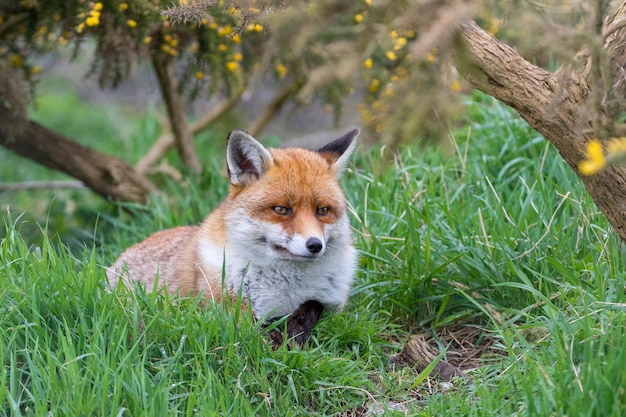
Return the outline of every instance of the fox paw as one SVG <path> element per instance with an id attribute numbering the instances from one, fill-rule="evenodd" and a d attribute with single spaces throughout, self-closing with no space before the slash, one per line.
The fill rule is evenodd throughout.
<path id="1" fill-rule="evenodd" d="M 291 349 L 293 344 L 300 348 L 304 347 L 311 334 L 312 330 L 320 319 L 324 308 L 318 301 L 310 300 L 301 305 L 297 310 L 290 314 L 286 321 L 287 332 L 287 348 Z M 270 329 L 267 333 L 273 348 L 277 349 L 284 344 L 284 333 L 276 329 Z"/>

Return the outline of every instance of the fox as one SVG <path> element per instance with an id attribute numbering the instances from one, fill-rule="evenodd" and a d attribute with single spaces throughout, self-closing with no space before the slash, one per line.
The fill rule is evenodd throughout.
<path id="1" fill-rule="evenodd" d="M 204 297 L 218 302 L 227 297 L 234 299 L 240 296 L 244 303 L 250 306 L 255 319 L 267 321 L 292 314 L 302 307 L 310 309 L 317 320 L 322 310 L 341 311 L 346 305 L 357 268 L 357 251 L 354 246 L 348 214 L 348 205 L 340 180 L 356 145 L 359 130 L 355 129 L 315 150 L 296 148 L 267 148 L 244 130 L 233 130 L 227 135 L 226 152 L 227 177 L 230 183 L 228 196 L 198 225 L 176 227 L 157 232 L 124 251 L 107 270 L 108 281 L 113 289 L 122 281 L 130 288 L 135 280 L 149 288 L 156 286 L 173 294 Z"/>

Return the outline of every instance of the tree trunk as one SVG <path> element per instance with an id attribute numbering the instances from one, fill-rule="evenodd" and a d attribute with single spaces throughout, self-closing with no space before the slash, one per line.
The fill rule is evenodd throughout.
<path id="1" fill-rule="evenodd" d="M 181 95 L 178 90 L 178 84 L 171 57 L 166 56 L 158 53 L 153 59 L 153 66 L 157 75 L 162 93 L 166 106 L 176 146 L 182 161 L 190 167 L 193 171 L 199 172 L 203 169 L 193 144 L 193 136 L 185 112 L 185 104 Z"/>
<path id="2" fill-rule="evenodd" d="M 586 188 L 596 204 L 617 232 L 622 241 L 626 242 L 626 168 L 621 166 L 610 167 L 592 176 L 581 176 L 577 166 L 586 156 L 586 144 L 594 134 L 594 117 L 589 101 L 592 85 L 590 81 L 590 53 L 582 53 L 578 56 L 583 60 L 578 70 L 563 68 L 553 74 L 526 61 L 511 47 L 502 43 L 472 22 L 462 24 L 460 31 L 463 44 L 456 56 L 457 69 L 474 87 L 511 106 L 535 129 L 556 147 L 564 159 L 581 178 Z M 611 62 L 624 63 L 625 26 L 609 28 L 605 27 L 604 49 Z M 622 21 L 626 17 L 624 2 L 606 24 Z M 613 31 L 609 35 L 607 29 Z"/>
<path id="3" fill-rule="evenodd" d="M 62 171 L 84 182 L 86 186 L 105 198 L 117 200 L 145 203 L 147 196 L 151 192 L 156 190 L 147 178 L 137 172 L 120 158 L 109 156 L 79 144 L 33 121 L 28 121 L 20 131 L 12 136 L 0 124 L 0 145 L 50 168 Z"/>

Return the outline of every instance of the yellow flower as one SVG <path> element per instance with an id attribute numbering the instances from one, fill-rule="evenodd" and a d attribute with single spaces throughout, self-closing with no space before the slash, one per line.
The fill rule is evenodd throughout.
<path id="1" fill-rule="evenodd" d="M 126 3 L 123 3 L 119 4 L 118 8 L 120 11 L 124 11 L 128 9 L 129 5 Z"/>
<path id="2" fill-rule="evenodd" d="M 76 32 L 80 34 L 84 29 L 85 23 L 80 23 L 80 24 L 76 26 Z"/>
<path id="3" fill-rule="evenodd" d="M 241 42 L 241 38 L 239 34 L 237 33 L 236 33 L 231 37 L 231 41 L 235 42 L 233 43 L 239 44 Z"/>
<path id="4" fill-rule="evenodd" d="M 380 81 L 377 79 L 373 79 L 375 80 L 372 80 L 368 87 L 368 91 L 371 93 L 374 93 L 379 89 L 380 85 Z"/>
<path id="5" fill-rule="evenodd" d="M 373 62 L 371 58 L 369 58 L 365 60 L 363 64 L 365 68 L 369 69 L 372 68 L 373 64 Z"/>
<path id="6" fill-rule="evenodd" d="M 368 5 L 368 6 L 372 4 L 372 0 L 364 0 L 364 3 Z"/>
<path id="7" fill-rule="evenodd" d="M 615 138 L 610 141 L 607 146 L 607 150 L 608 156 L 621 156 L 626 153 L 626 138 Z"/>
<path id="8" fill-rule="evenodd" d="M 143 42 L 145 45 L 146 43 L 146 45 L 151 43 L 152 39 L 150 36 L 146 36 L 147 37 L 144 37 Z"/>
<path id="9" fill-rule="evenodd" d="M 218 27 L 217 32 L 218 36 L 221 36 L 219 37 L 230 35 L 232 32 L 232 27 L 230 26 L 226 26 L 222 27 Z"/>
<path id="10" fill-rule="evenodd" d="M 239 63 L 237 62 L 231 61 L 227 61 L 225 65 L 228 71 L 229 70 L 231 72 L 235 72 L 239 67 Z"/>
<path id="11" fill-rule="evenodd" d="M 17 55 L 13 55 L 11 58 L 12 63 L 17 67 L 21 68 L 24 64 L 23 58 L 21 56 Z"/>
<path id="12" fill-rule="evenodd" d="M 387 59 L 391 60 L 389 61 L 393 61 L 397 60 L 397 57 L 394 51 L 387 51 L 386 54 Z"/>
<path id="13" fill-rule="evenodd" d="M 197 71 L 195 75 L 197 79 L 201 79 L 204 78 L 204 73 L 201 71 Z"/>
<path id="14" fill-rule="evenodd" d="M 258 23 L 254 23 L 256 24 L 252 24 L 248 25 L 246 29 L 249 31 L 258 32 L 259 32 L 263 31 L 264 27 L 260 24 Z"/>
<path id="15" fill-rule="evenodd" d="M 460 83 L 456 80 L 454 80 L 451 85 L 451 89 L 455 92 L 459 92 L 461 91 L 461 87 Z"/>
<path id="16" fill-rule="evenodd" d="M 99 11 L 103 9 L 103 4 L 100 2 L 98 2 L 94 4 L 93 9 L 97 11 Z"/>
<path id="17" fill-rule="evenodd" d="M 233 60 L 236 61 L 241 61 L 243 57 L 241 53 L 236 53 L 234 54 L 233 55 Z"/>
<path id="18" fill-rule="evenodd" d="M 397 30 L 393 30 L 392 32 L 391 30 L 390 36 L 395 39 L 396 38 L 398 37 L 398 33 Z"/>
<path id="19" fill-rule="evenodd" d="M 354 17 L 354 21 L 357 23 L 361 23 L 363 20 L 363 15 L 361 14 L 356 14 Z"/>
<path id="20" fill-rule="evenodd" d="M 399 50 L 406 45 L 407 41 L 407 38 L 403 37 L 400 37 L 395 40 L 394 50 Z"/>
<path id="21" fill-rule="evenodd" d="M 436 61 L 436 57 L 433 53 L 429 53 L 427 56 L 427 61 L 432 64 L 433 63 Z"/>
<path id="22" fill-rule="evenodd" d="M 30 71 L 32 75 L 33 74 L 37 74 L 41 72 L 42 68 L 39 66 L 33 66 Z"/>
<path id="23" fill-rule="evenodd" d="M 588 142 L 587 147 L 587 159 L 580 162 L 578 167 L 581 174 L 584 175 L 592 175 L 602 170 L 606 165 L 606 161 L 602 145 L 599 140 L 593 139 Z"/>
<path id="24" fill-rule="evenodd" d="M 281 63 L 280 63 L 275 66 L 275 69 L 280 78 L 282 78 L 286 75 L 287 71 L 287 70 L 286 66 Z"/>
<path id="25" fill-rule="evenodd" d="M 218 50 L 223 52 L 227 50 L 228 49 L 226 45 L 224 44 L 219 44 L 218 46 Z"/>
<path id="26" fill-rule="evenodd" d="M 95 26 L 99 25 L 100 21 L 99 16 L 91 16 L 87 18 L 85 22 L 87 26 Z"/>
<path id="27" fill-rule="evenodd" d="M 126 22 L 129 27 L 134 28 L 137 26 L 137 22 L 134 20 L 130 19 L 129 18 Z"/>

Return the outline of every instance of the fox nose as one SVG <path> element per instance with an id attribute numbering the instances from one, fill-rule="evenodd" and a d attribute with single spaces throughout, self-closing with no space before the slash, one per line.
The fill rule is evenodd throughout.
<path id="1" fill-rule="evenodd" d="M 306 242 L 306 246 L 309 251 L 314 254 L 319 253 L 323 248 L 323 244 L 321 240 L 317 238 L 309 238 Z"/>

